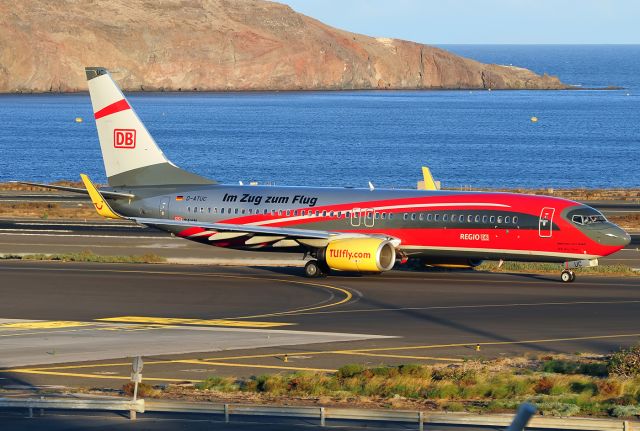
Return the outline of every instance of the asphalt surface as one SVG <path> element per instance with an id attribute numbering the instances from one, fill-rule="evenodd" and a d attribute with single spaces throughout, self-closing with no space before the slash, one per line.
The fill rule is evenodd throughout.
<path id="1" fill-rule="evenodd" d="M 147 413 L 138 415 L 137 421 L 131 421 L 119 414 L 111 413 L 74 412 L 70 411 L 60 412 L 47 411 L 43 416 L 36 415 L 32 418 L 25 418 L 25 411 L 0 411 L 0 425 L 9 430 L 37 431 L 42 430 L 51 431 L 86 430 L 90 421 L 90 430 L 147 430 L 151 431 L 170 430 L 182 430 L 197 431 L 204 430 L 260 431 L 301 430 L 309 431 L 336 428 L 342 430 L 417 430 L 417 423 L 394 423 L 334 420 L 326 420 L 326 427 L 321 427 L 317 420 L 309 419 L 297 419 L 281 417 L 232 416 L 230 423 L 225 423 L 224 418 L 218 415 L 160 414 Z M 490 430 L 498 428 L 490 427 L 469 427 L 428 424 L 424 428 L 431 430 L 456 431 Z"/>
<path id="2" fill-rule="evenodd" d="M 115 353 L 111 358 L 131 356 L 127 348 L 133 341 L 146 357 L 144 379 L 152 383 L 199 380 L 213 374 L 244 376 L 273 372 L 303 370 L 333 370 L 347 363 L 384 364 L 449 362 L 530 352 L 608 352 L 640 341 L 640 280 L 635 277 L 579 277 L 574 284 L 561 284 L 556 277 L 469 272 L 424 272 L 394 271 L 378 276 L 341 275 L 319 280 L 304 279 L 300 268 L 267 267 L 263 268 L 160 265 L 67 264 L 9 261 L 0 263 L 1 294 L 0 317 L 9 323 L 0 323 L 0 358 L 25 354 L 40 354 L 64 362 L 69 340 L 90 329 L 94 344 L 104 341 Z M 82 364 L 11 366 L 0 375 L 3 385 L 58 385 L 119 387 L 129 379 L 130 360 L 102 359 L 103 350 L 87 347 Z M 219 348 L 219 332 L 249 330 L 264 343 Z M 170 339 L 171 351 L 183 353 L 144 354 L 149 346 L 166 344 L 166 331 L 184 331 L 182 336 Z M 194 344 L 188 327 L 195 332 L 209 331 L 210 340 Z M 114 329 L 96 330 L 90 325 L 115 324 Z M 284 331 L 283 339 L 271 339 L 273 331 Z M 326 340 L 304 335 L 322 333 Z M 299 339 L 289 344 L 286 336 Z"/>

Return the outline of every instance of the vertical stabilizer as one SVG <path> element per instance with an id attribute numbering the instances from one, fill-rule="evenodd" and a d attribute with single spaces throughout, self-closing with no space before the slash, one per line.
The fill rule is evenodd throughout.
<path id="1" fill-rule="evenodd" d="M 121 186 L 129 186 L 195 184 L 211 184 L 215 182 L 183 170 L 177 167 L 167 159 L 154 140 L 106 69 L 99 67 L 87 67 L 85 71 L 87 76 L 90 95 L 104 163 L 109 185 L 114 187 Z"/>

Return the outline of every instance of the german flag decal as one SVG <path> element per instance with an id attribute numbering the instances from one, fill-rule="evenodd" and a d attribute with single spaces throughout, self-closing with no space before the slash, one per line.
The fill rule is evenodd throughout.
<path id="1" fill-rule="evenodd" d="M 176 201 L 183 201 L 184 197 L 182 195 L 178 195 L 177 197 L 176 195 Z"/>

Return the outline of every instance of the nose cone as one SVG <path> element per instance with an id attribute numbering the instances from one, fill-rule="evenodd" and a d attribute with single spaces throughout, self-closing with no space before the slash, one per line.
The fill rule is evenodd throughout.
<path id="1" fill-rule="evenodd" d="M 618 247 L 622 248 L 630 244 L 631 240 L 631 236 L 625 231 L 619 227 L 611 223 L 608 227 L 599 231 L 598 239 L 600 243 L 607 246 Z"/>

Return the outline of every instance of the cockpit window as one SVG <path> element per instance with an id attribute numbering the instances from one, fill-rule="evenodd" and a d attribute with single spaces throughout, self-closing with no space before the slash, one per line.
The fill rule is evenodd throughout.
<path id="1" fill-rule="evenodd" d="M 603 223 L 608 221 L 602 214 L 591 214 L 585 215 L 581 214 L 573 215 L 571 219 L 573 223 L 580 225 L 588 225 L 598 223 Z"/>

